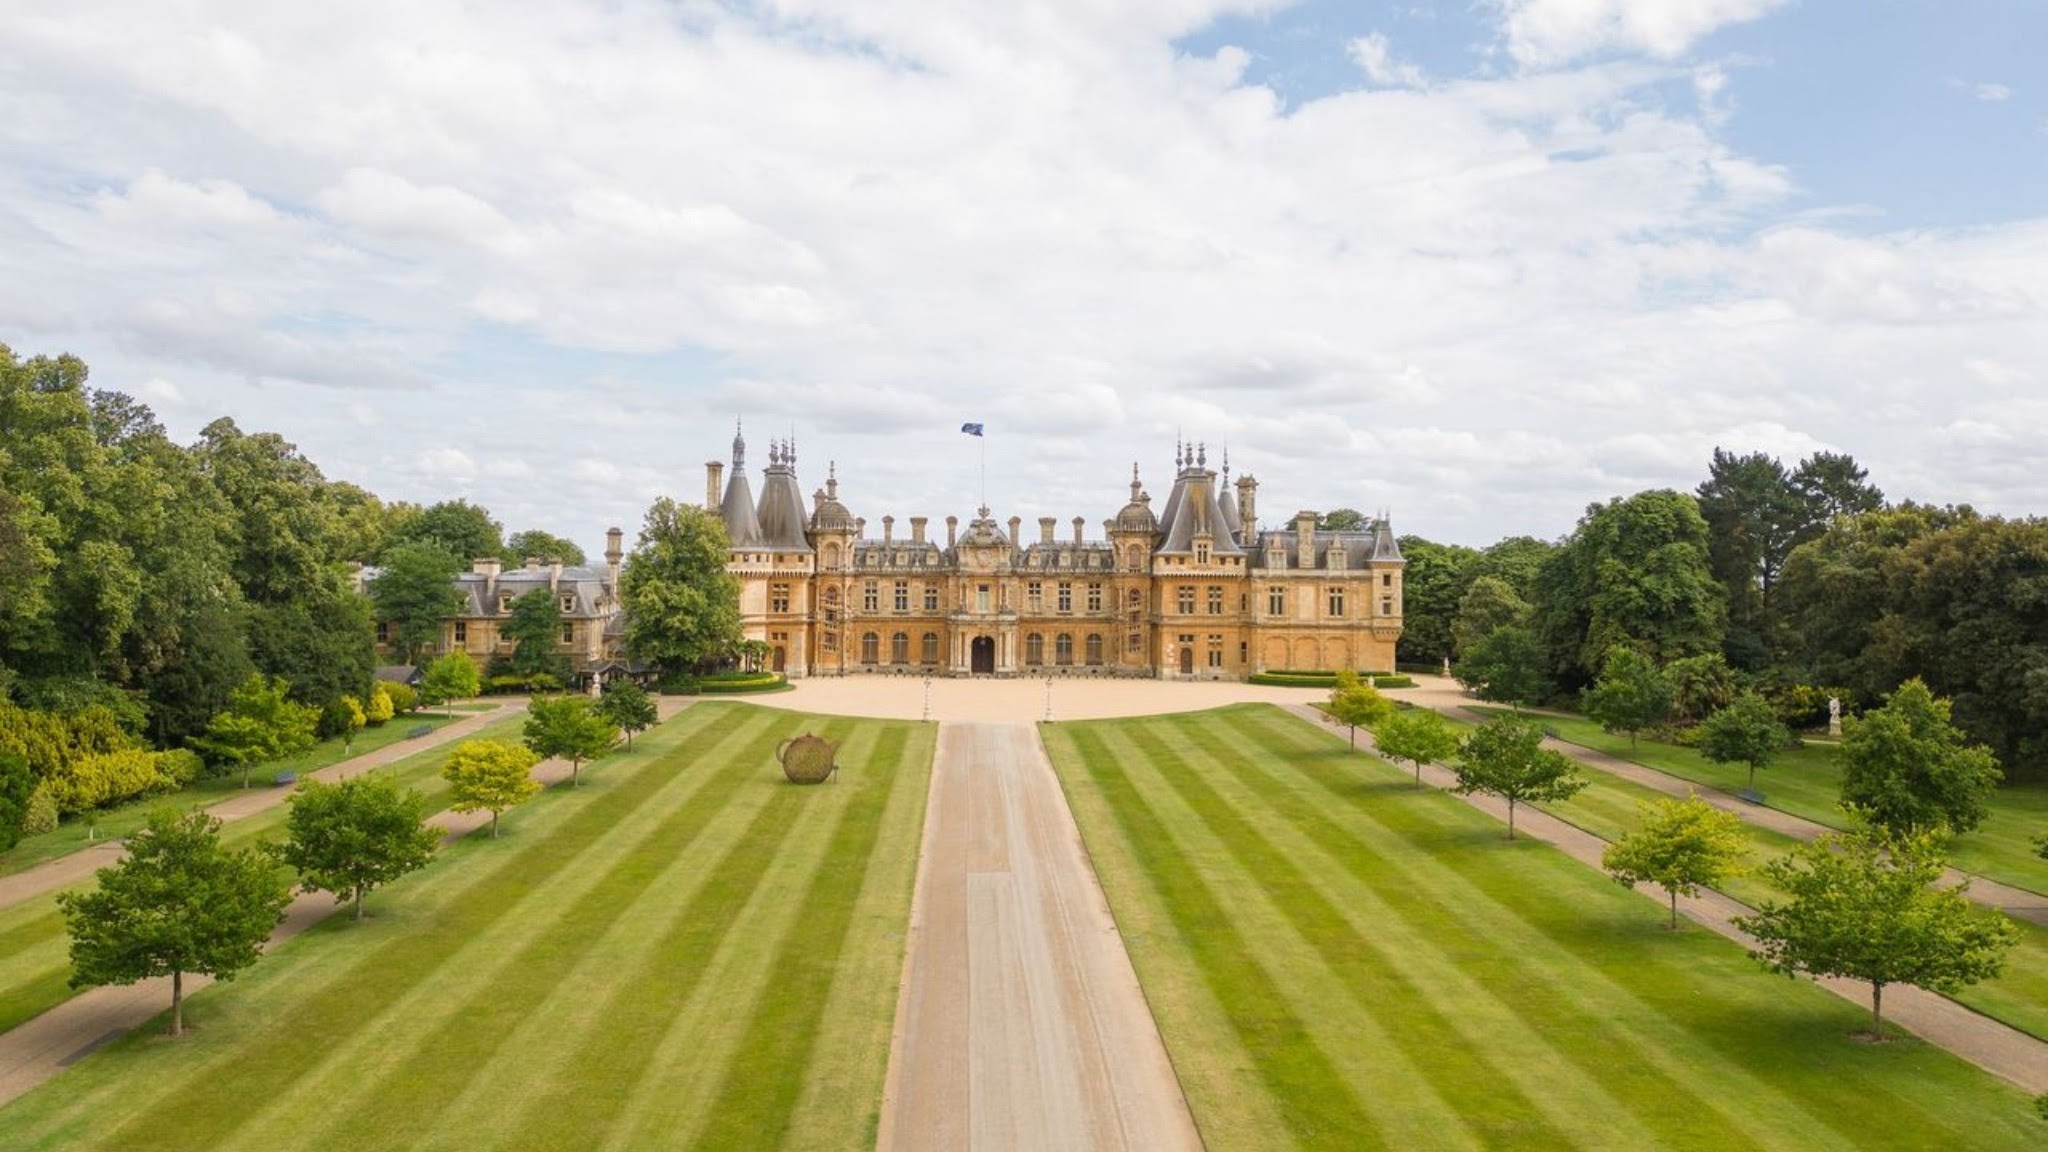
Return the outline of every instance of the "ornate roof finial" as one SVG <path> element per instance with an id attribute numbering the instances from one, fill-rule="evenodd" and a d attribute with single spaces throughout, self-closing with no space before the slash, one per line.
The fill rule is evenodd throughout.
<path id="1" fill-rule="evenodd" d="M 1206 443 L 1202 443 L 1198 448 L 1198 453 L 1197 462 L 1199 466 L 1206 467 Z"/>
<path id="2" fill-rule="evenodd" d="M 785 462 L 793 468 L 796 462 L 796 443 L 792 424 L 789 437 L 785 443 Z"/>
<path id="3" fill-rule="evenodd" d="M 1223 449 L 1222 462 L 1222 477 L 1227 485 L 1230 470 L 1228 454 L 1227 441 Z"/>
<path id="4" fill-rule="evenodd" d="M 733 452 L 733 468 L 736 473 L 744 470 L 745 452 L 745 446 L 742 420 L 736 416 L 735 435 L 732 446 Z"/>
<path id="5" fill-rule="evenodd" d="M 836 500 L 838 484 L 836 477 L 836 460 L 828 462 L 828 478 L 826 486 L 826 491 L 829 498 Z"/>
<path id="6" fill-rule="evenodd" d="M 1177 431 L 1175 461 L 1176 469 L 1178 470 L 1184 467 L 1184 448 L 1183 441 Z"/>
<path id="7" fill-rule="evenodd" d="M 1132 468 L 1131 487 L 1131 497 L 1133 501 L 1137 501 L 1142 490 L 1138 465 L 1135 461 Z"/>

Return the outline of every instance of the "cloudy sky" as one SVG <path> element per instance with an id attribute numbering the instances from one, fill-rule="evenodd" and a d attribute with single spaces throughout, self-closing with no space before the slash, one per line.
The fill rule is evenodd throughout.
<path id="1" fill-rule="evenodd" d="M 1471 543 L 1567 531 L 1588 500 L 1700 479 L 1711 448 L 1853 452 L 1890 494 L 2032 514 L 2048 504 L 2048 188 L 2048 5 L 2036 0 L 683 0 L 69 0 L 0 5 L 0 339 L 22 353 L 75 351 L 100 384 L 145 398 L 183 439 L 220 414 L 294 440 L 329 472 L 398 499 L 480 499 L 512 528 L 545 527 L 592 545 L 663 492 L 695 499 L 743 414 L 757 467 L 772 436 L 795 435 L 807 490 L 835 459 L 848 503 L 864 516 L 972 513 L 983 447 L 996 515 L 1112 516 L 1135 460 L 1162 499 L 1179 435 L 1258 475 L 1268 523 L 1303 507 L 1390 508 L 1398 530 Z"/>

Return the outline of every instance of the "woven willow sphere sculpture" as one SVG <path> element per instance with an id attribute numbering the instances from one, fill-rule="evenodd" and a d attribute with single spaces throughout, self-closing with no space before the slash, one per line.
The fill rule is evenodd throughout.
<path id="1" fill-rule="evenodd" d="M 797 738 L 783 742 L 778 748 L 777 754 L 787 778 L 795 784 L 817 784 L 829 778 L 836 769 L 836 745 L 820 737 L 808 733 Z"/>

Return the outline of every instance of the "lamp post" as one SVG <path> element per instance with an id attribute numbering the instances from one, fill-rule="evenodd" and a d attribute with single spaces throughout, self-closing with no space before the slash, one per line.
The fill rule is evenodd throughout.
<path id="1" fill-rule="evenodd" d="M 1045 679 L 1045 721 L 1049 723 L 1053 720 L 1053 709 L 1052 702 L 1053 678 L 1049 673 Z"/>
<path id="2" fill-rule="evenodd" d="M 929 721 L 931 717 L 931 693 L 933 678 L 932 673 L 928 671 L 924 674 L 923 693 L 923 720 Z"/>

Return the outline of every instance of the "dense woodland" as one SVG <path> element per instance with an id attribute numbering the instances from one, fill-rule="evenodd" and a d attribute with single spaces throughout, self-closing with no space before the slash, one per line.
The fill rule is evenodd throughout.
<path id="1" fill-rule="evenodd" d="M 448 578 L 474 557 L 585 559 L 573 543 L 535 531 L 506 537 L 486 509 L 458 500 L 420 508 L 329 479 L 288 441 L 217 419 L 190 445 L 173 442 L 151 410 L 121 392 L 89 387 L 86 364 L 72 357 L 22 359 L 0 344 L 0 849 L 11 843 L 35 806 L 67 816 L 264 757 L 235 741 L 263 723 L 299 724 L 326 736 L 390 714 L 372 683 L 374 626 L 382 618 L 402 654 L 419 648 L 451 607 Z M 1997 753 L 2009 779 L 2048 775 L 2048 521 L 1982 516 L 1965 507 L 1890 502 L 1850 457 L 1820 454 L 1796 464 L 1717 451 L 1695 493 L 1653 490 L 1598 503 L 1557 543 L 1516 536 L 1480 550 L 1408 536 L 1403 661 L 1434 668 L 1449 658 L 1463 677 L 1505 699 L 1575 703 L 1619 650 L 1646 658 L 1674 684 L 1678 719 L 1700 719 L 1753 688 L 1792 726 L 1824 723 L 1829 696 L 1866 710 L 1914 676 L 1954 703 L 1955 721 Z M 642 638 L 652 654 L 702 661 L 736 625 L 718 577 L 701 574 L 719 551 L 698 510 L 661 502 L 627 567 L 627 591 L 718 616 L 716 626 Z M 534 602 L 512 624 L 535 638 L 495 672 L 539 683 L 551 674 L 552 603 Z M 352 565 L 382 568 L 366 599 L 352 590 Z"/>

